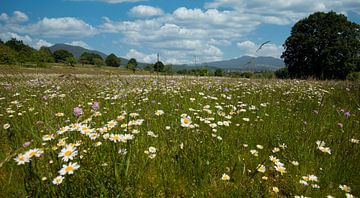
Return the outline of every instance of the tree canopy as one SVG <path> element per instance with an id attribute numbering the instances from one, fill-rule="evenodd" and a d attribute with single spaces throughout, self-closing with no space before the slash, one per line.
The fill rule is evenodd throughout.
<path id="1" fill-rule="evenodd" d="M 154 66 L 154 71 L 156 72 L 160 72 L 164 71 L 165 66 L 164 65 L 161 61 L 159 61 L 155 63 Z"/>
<path id="2" fill-rule="evenodd" d="M 74 55 L 70 52 L 66 50 L 57 50 L 53 53 L 55 60 L 55 62 L 69 62 L 70 59 L 72 59 L 71 63 L 73 61 Z"/>
<path id="3" fill-rule="evenodd" d="M 94 53 L 84 52 L 84 54 L 83 52 L 79 58 L 79 62 L 82 64 L 88 64 L 95 65 L 95 63 L 99 64 L 101 60 L 103 63 L 103 58 L 98 54 Z M 104 64 L 102 63 L 101 63 L 102 65 Z"/>
<path id="4" fill-rule="evenodd" d="M 138 64 L 135 58 L 131 58 L 128 62 L 127 65 L 127 69 L 132 70 L 134 72 L 135 72 Z"/>
<path id="5" fill-rule="evenodd" d="M 105 62 L 107 66 L 118 67 L 119 67 L 121 62 L 119 58 L 114 54 L 113 53 L 109 55 L 106 58 Z"/>
<path id="6" fill-rule="evenodd" d="M 303 78 L 314 77 L 318 79 L 345 79 L 348 74 L 356 71 L 360 71 L 360 25 L 347 20 L 346 16 L 332 12 L 325 13 L 321 12 L 317 12 L 297 22 L 292 28 L 290 37 L 288 37 L 284 45 L 285 51 L 283 52 L 282 57 L 288 69 L 290 77 L 295 78 Z"/>

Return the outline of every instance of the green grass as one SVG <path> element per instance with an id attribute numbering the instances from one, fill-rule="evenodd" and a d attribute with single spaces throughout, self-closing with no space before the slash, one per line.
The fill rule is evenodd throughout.
<path id="1" fill-rule="evenodd" d="M 329 195 L 344 197 L 346 193 L 338 187 L 345 184 L 352 188 L 350 193 L 356 196 L 360 196 L 360 167 L 358 163 L 360 156 L 360 144 L 351 143 L 350 139 L 360 139 L 360 84 L 332 81 L 295 81 L 231 79 L 224 78 L 168 77 L 109 75 L 98 70 L 96 75 L 76 75 L 76 78 L 60 78 L 56 75 L 49 75 L 48 69 L 12 74 L 7 69 L 7 75 L 0 76 L 0 150 L 0 197 L 56 197 L 220 197 L 293 197 L 297 195 L 316 197 L 325 197 Z M 79 163 L 80 168 L 71 175 L 65 175 L 64 181 L 56 186 L 52 182 L 65 162 L 58 155 L 62 147 L 54 148 L 59 140 L 64 138 L 67 144 L 82 141 L 76 148 L 79 154 L 69 161 Z M 82 122 L 101 135 L 94 141 L 77 131 L 69 131 L 60 135 L 55 133 L 59 128 Z M 32 148 L 41 148 L 45 153 L 38 158 L 33 157 L 30 162 L 23 165 L 17 165 L 14 159 L 19 153 L 24 153 Z M 102 137 L 106 134 L 131 134 L 139 130 L 131 141 L 115 143 Z M 269 160 L 270 155 L 277 157 L 286 166 L 286 173 L 281 174 L 275 170 L 274 163 Z M 316 175 L 319 182 L 309 182 L 309 186 L 305 186 L 299 182 L 306 175 Z M 192 127 L 182 127 L 180 121 L 182 113 L 191 116 Z M 103 127 L 111 120 L 117 120 L 118 125 L 107 132 L 101 133 L 98 129 Z M 324 141 L 331 150 L 331 154 L 324 153 L 317 148 L 316 140 Z M 95 101 L 99 102 L 101 116 L 95 117 L 90 104 Z M 145 152 L 150 147 L 156 147 L 156 155 L 152 160 Z M 81 106 L 84 112 L 79 118 L 73 114 L 73 107 Z M 55 134 L 55 140 L 43 142 L 42 137 L 47 134 Z M 130 121 L 144 119 L 141 125 L 127 125 Z M 266 168 L 265 174 L 256 170 L 259 164 L 263 164 Z M 224 173 L 230 176 L 229 182 L 221 179 Z M 159 116 L 155 115 L 156 110 L 163 110 L 164 114 Z M 128 149 L 125 155 L 118 153 L 119 149 Z M 258 156 L 249 153 L 253 148 L 257 150 Z M 29 147 L 24 148 L 23 143 L 32 141 Z M 68 72 L 78 74 L 78 67 Z M 11 124 L 9 129 L 2 128 L 5 123 Z M 157 137 L 148 136 L 148 131 L 152 131 Z M 290 161 L 299 161 L 299 166 L 293 165 Z M 272 192 L 273 187 L 278 187 L 279 193 Z M 54 116 L 58 112 L 64 113 L 63 117 Z M 351 113 L 348 119 L 343 113 L 347 111 Z M 312 188 L 311 184 L 320 185 L 319 189 Z M 131 117 L 131 113 L 138 113 L 138 117 Z M 95 146 L 95 142 L 102 142 L 102 146 Z M 216 131 L 209 125 L 215 123 Z M 338 123 L 343 123 L 343 128 L 338 128 Z M 272 151 L 275 147 L 279 148 L 279 152 Z M 284 150 L 278 145 L 286 144 Z M 262 145 L 264 149 L 259 149 L 256 145 Z"/>

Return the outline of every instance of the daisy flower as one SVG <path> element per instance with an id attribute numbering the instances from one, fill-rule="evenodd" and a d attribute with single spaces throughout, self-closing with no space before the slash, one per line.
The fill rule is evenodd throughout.
<path id="1" fill-rule="evenodd" d="M 30 162 L 30 159 L 28 155 L 18 154 L 19 155 L 15 158 L 14 159 L 17 163 L 17 165 L 21 165 L 27 163 L 25 162 Z"/>
<path id="2" fill-rule="evenodd" d="M 230 180 L 230 176 L 224 173 L 221 178 L 221 180 L 225 181 L 229 181 Z"/>
<path id="3" fill-rule="evenodd" d="M 57 177 L 53 179 L 52 183 L 56 185 L 60 185 L 64 179 L 64 177 L 60 175 L 61 176 L 57 176 Z"/>
<path id="4" fill-rule="evenodd" d="M 192 122 L 191 121 L 191 117 L 187 115 L 183 115 L 185 116 L 182 116 L 181 121 L 181 126 L 184 127 L 189 127 L 190 126 Z"/>
<path id="5" fill-rule="evenodd" d="M 80 167 L 77 163 L 73 163 L 71 162 L 67 165 L 63 165 L 63 168 L 59 171 L 60 175 L 71 174 Z"/>
<path id="6" fill-rule="evenodd" d="M 114 142 L 116 143 L 122 141 L 123 143 L 124 139 L 124 136 L 121 134 L 111 134 L 109 139 Z"/>
<path id="7" fill-rule="evenodd" d="M 266 171 L 266 167 L 262 164 L 259 164 L 257 170 L 259 172 L 264 173 Z"/>
<path id="8" fill-rule="evenodd" d="M 66 146 L 66 147 L 62 149 L 58 156 L 58 157 L 62 157 L 62 160 L 66 162 L 70 160 L 74 160 L 72 159 L 78 154 L 78 150 L 77 152 L 76 147 L 69 145 Z"/>
<path id="9" fill-rule="evenodd" d="M 157 110 L 155 113 L 155 115 L 159 116 L 164 114 L 164 111 L 162 110 Z"/>
<path id="10" fill-rule="evenodd" d="M 44 151 L 37 148 L 33 149 L 31 149 L 24 154 L 30 158 L 34 157 L 34 156 L 36 157 L 40 157 L 44 152 Z"/>

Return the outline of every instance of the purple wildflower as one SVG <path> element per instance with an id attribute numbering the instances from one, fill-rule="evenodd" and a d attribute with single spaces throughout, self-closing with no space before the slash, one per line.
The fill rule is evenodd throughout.
<path id="1" fill-rule="evenodd" d="M 75 107 L 73 110 L 74 115 L 78 117 L 79 116 L 83 114 L 83 110 L 79 107 Z"/>
<path id="2" fill-rule="evenodd" d="M 98 110 L 100 107 L 99 108 L 99 103 L 97 102 L 93 102 L 93 103 L 91 107 L 94 111 Z"/>
<path id="3" fill-rule="evenodd" d="M 346 111 L 344 114 L 345 117 L 348 118 L 349 118 L 351 114 L 350 113 L 349 111 Z"/>

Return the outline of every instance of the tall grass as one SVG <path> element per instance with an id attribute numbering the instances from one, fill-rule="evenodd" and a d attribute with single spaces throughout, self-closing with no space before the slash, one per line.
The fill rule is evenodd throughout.
<path id="1" fill-rule="evenodd" d="M 354 83 L 327 81 L 322 82 L 310 81 L 251 80 L 241 79 L 133 76 L 104 76 L 79 75 L 70 79 L 59 78 L 55 75 L 8 75 L 0 78 L 0 122 L 1 126 L 0 153 L 0 197 L 19 197 L 23 196 L 40 197 L 250 197 L 289 197 L 299 195 L 315 197 L 325 197 L 329 195 L 342 198 L 346 193 L 339 185 L 351 186 L 351 194 L 358 196 L 360 192 L 359 144 L 355 142 L 360 138 L 360 85 Z M 76 130 L 57 135 L 59 128 L 82 122 L 100 136 L 94 140 Z M 68 144 L 77 142 L 78 155 L 67 163 L 58 156 L 64 146 L 58 145 L 60 138 Z M 69 162 L 78 163 L 81 167 L 71 175 L 66 174 L 61 184 L 53 185 L 53 179 L 59 175 L 58 171 Z M 29 163 L 18 165 L 14 159 L 19 153 L 23 153 L 33 148 L 40 148 L 45 152 L 39 157 L 32 157 Z M 107 134 L 131 134 L 135 137 L 125 142 L 114 142 L 106 138 Z M 276 156 L 287 170 L 282 174 L 276 170 L 275 163 L 269 160 L 269 156 Z M 181 126 L 182 113 L 191 117 L 191 124 L 186 127 Z M 330 147 L 331 154 L 322 151 L 316 144 L 318 140 L 326 142 L 324 147 Z M 99 130 L 115 119 L 118 124 L 106 132 Z M 76 106 L 84 110 L 81 116 L 74 115 L 73 110 Z M 55 139 L 48 141 L 42 140 L 45 134 L 55 134 Z M 314 174 L 319 181 L 309 181 L 302 177 Z M 100 109 L 93 111 L 90 106 L 95 102 L 100 103 Z M 149 147 L 156 147 L 156 156 L 149 154 Z M 257 170 L 261 164 L 267 169 L 264 173 Z M 133 120 L 143 120 L 142 124 L 134 125 Z M 156 110 L 163 110 L 165 114 L 155 115 Z M 229 180 L 222 180 L 223 174 L 229 175 Z M 300 180 L 306 180 L 308 185 L 301 184 Z M 9 124 L 10 128 L 4 129 L 4 124 Z"/>

